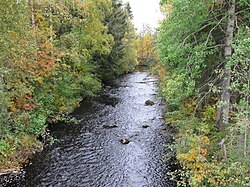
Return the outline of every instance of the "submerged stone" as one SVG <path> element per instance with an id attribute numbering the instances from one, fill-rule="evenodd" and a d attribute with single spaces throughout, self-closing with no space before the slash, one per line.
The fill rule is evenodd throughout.
<path id="1" fill-rule="evenodd" d="M 131 142 L 127 139 L 122 139 L 119 141 L 123 144 L 127 144 Z"/>
<path id="2" fill-rule="evenodd" d="M 150 125 L 145 124 L 141 127 L 146 128 L 150 127 L 148 126 Z"/>
<path id="3" fill-rule="evenodd" d="M 106 124 L 102 126 L 104 127 L 102 128 L 108 129 L 115 128 L 119 127 L 115 124 Z"/>
<path id="4" fill-rule="evenodd" d="M 151 106 L 155 104 L 152 100 L 148 100 L 145 102 L 145 106 Z"/>

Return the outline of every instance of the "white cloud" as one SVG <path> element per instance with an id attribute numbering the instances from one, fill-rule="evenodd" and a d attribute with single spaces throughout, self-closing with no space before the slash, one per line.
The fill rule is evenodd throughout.
<path id="1" fill-rule="evenodd" d="M 158 26 L 158 22 L 162 17 L 162 15 L 160 11 L 159 0 L 123 0 L 124 3 L 129 2 L 131 6 L 133 13 L 134 18 L 133 21 L 136 28 L 140 31 L 142 30 L 143 24 L 147 24 L 151 26 L 152 28 L 156 28 Z"/>

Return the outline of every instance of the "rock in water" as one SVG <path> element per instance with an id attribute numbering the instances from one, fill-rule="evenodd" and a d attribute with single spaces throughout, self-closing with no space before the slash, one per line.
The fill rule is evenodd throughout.
<path id="1" fill-rule="evenodd" d="M 150 127 L 148 126 L 150 125 L 145 124 L 141 127 L 146 128 Z"/>
<path id="2" fill-rule="evenodd" d="M 148 100 L 145 102 L 145 106 L 151 106 L 155 104 L 152 100 Z"/>
<path id="3" fill-rule="evenodd" d="M 102 126 L 104 127 L 102 128 L 108 129 L 115 128 L 119 127 L 115 124 L 106 124 Z"/>
<path id="4" fill-rule="evenodd" d="M 123 144 L 127 144 L 131 142 L 127 139 L 122 139 L 119 141 Z"/>

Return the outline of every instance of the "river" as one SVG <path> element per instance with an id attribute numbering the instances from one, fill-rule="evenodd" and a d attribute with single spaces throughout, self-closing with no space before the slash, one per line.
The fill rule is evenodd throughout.
<path id="1" fill-rule="evenodd" d="M 46 146 L 42 152 L 35 155 L 31 160 L 29 165 L 24 168 L 23 179 L 16 183 L 9 186 L 22 186 L 33 187 L 37 186 L 66 187 L 137 187 L 172 187 L 176 185 L 170 180 L 166 173 L 168 172 L 171 163 L 164 161 L 164 155 L 166 155 L 168 150 L 164 145 L 171 142 L 171 133 L 168 127 L 164 126 L 164 121 L 162 117 L 164 114 L 164 106 L 161 99 L 157 93 L 157 79 L 149 76 L 147 72 L 143 71 L 136 71 L 136 72 L 126 75 L 113 82 L 111 86 L 107 86 L 97 98 L 85 100 L 77 110 L 73 114 L 74 117 L 82 121 L 78 124 L 70 123 L 63 123 L 51 126 L 51 134 L 57 140 L 52 146 Z M 156 104 L 146 106 L 144 102 L 150 99 Z M 120 140 L 129 140 L 128 144 L 122 144 Z M 112 126 L 116 128 L 107 128 Z"/>

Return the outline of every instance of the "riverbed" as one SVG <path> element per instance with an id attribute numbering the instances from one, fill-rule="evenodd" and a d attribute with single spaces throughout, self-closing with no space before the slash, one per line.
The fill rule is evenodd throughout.
<path id="1" fill-rule="evenodd" d="M 147 71 L 136 71 L 136 72 L 123 76 L 104 88 L 100 96 L 85 100 L 81 105 L 72 115 L 77 119 L 81 121 L 80 123 L 63 123 L 52 125 L 51 130 L 51 134 L 56 140 L 54 144 L 46 146 L 42 152 L 37 154 L 31 159 L 29 164 L 24 168 L 22 180 L 8 186 L 14 186 L 41 187 L 45 186 L 58 187 L 130 187 L 173 187 L 175 185 L 167 174 L 170 169 L 171 163 L 167 162 L 164 157 L 169 151 L 165 145 L 171 142 L 171 131 L 164 123 L 163 119 L 165 106 L 157 92 L 157 79 L 148 75 Z M 148 100 L 153 101 L 148 105 L 144 104 Z"/>

